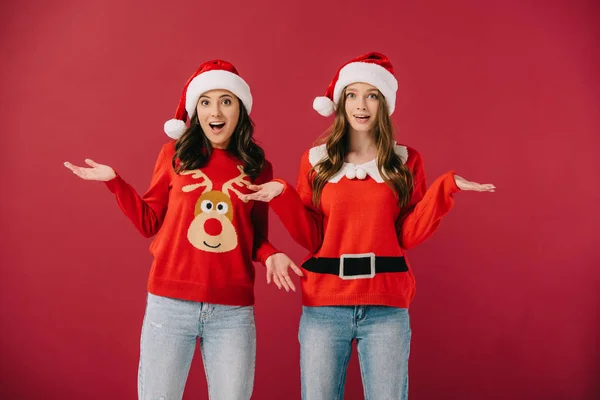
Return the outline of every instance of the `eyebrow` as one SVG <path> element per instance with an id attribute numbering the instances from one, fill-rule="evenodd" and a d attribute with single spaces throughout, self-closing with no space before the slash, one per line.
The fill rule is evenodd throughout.
<path id="1" fill-rule="evenodd" d="M 232 98 L 232 96 L 228 94 L 224 94 L 219 97 L 220 98 L 226 98 L 224 97 Z M 201 95 L 200 98 L 205 98 L 210 99 L 210 97 L 206 95 Z"/>

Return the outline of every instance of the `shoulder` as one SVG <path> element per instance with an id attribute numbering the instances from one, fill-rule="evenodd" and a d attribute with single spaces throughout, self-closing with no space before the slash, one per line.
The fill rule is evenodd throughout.
<path id="1" fill-rule="evenodd" d="M 162 145 L 159 153 L 157 159 L 155 167 L 156 169 L 160 169 L 162 170 L 167 169 L 172 166 L 172 160 L 175 153 L 175 141 L 170 141 Z"/>
<path id="2" fill-rule="evenodd" d="M 411 170 L 415 165 L 423 163 L 422 162 L 421 154 L 414 148 L 410 146 L 396 143 L 395 146 L 395 150 L 396 154 L 400 156 L 404 164 L 408 166 Z"/>
<path id="3" fill-rule="evenodd" d="M 261 173 L 270 173 L 272 176 L 273 170 L 273 166 L 271 162 L 265 158 L 263 166 L 261 170 Z"/>
<path id="4" fill-rule="evenodd" d="M 406 164 L 408 160 L 410 152 L 409 149 L 412 150 L 411 148 L 405 145 L 397 143 L 395 143 L 394 146 L 394 151 L 401 159 L 403 164 Z"/>
<path id="5" fill-rule="evenodd" d="M 308 171 L 318 163 L 318 162 L 327 157 L 326 144 L 315 146 L 303 152 L 300 162 L 300 171 L 304 172 Z"/>
<path id="6" fill-rule="evenodd" d="M 319 162 L 327 157 L 327 153 L 326 144 L 315 146 L 306 151 L 303 156 L 303 160 L 308 160 L 311 166 L 315 166 Z"/>
<path id="7" fill-rule="evenodd" d="M 170 159 L 174 156 L 175 152 L 175 146 L 176 140 L 172 140 L 162 145 L 161 150 L 161 154 L 165 157 L 169 159 Z"/>
<path id="8" fill-rule="evenodd" d="M 425 175 L 423 161 L 420 153 L 415 149 L 409 146 L 403 145 L 406 149 L 407 157 L 406 161 L 404 163 L 411 173 L 416 180 L 424 180 Z"/>
<path id="9" fill-rule="evenodd" d="M 265 159 L 262 167 L 258 176 L 253 180 L 256 184 L 260 184 L 268 182 L 272 180 L 273 178 L 273 167 L 271 162 L 266 159 Z"/>

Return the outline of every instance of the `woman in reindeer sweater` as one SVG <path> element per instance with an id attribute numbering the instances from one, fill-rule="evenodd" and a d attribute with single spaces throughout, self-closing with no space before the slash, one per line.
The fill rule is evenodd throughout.
<path id="1" fill-rule="evenodd" d="M 300 326 L 302 397 L 306 400 L 342 399 L 346 371 L 353 340 L 357 341 L 365 398 L 373 400 L 406 399 L 408 394 L 408 362 L 411 331 L 408 310 L 415 291 L 415 280 L 405 252 L 430 237 L 454 204 L 453 194 L 461 190 L 494 191 L 494 186 L 470 182 L 450 172 L 440 176 L 427 190 L 421 155 L 414 149 L 394 142 L 390 116 L 394 110 L 397 85 L 389 59 L 380 53 L 369 53 L 347 63 L 337 72 L 324 97 L 315 99 L 314 108 L 325 117 L 335 112 L 335 119 L 324 144 L 312 148 L 302 156 L 296 190 L 282 180 L 249 187 L 256 192 L 246 199 L 268 201 L 296 241 L 312 253 L 302 265 L 305 277 L 302 281 L 303 311 Z M 274 274 L 284 287 L 290 284 L 288 265 L 282 265 Z"/>
<path id="2" fill-rule="evenodd" d="M 176 140 L 165 144 L 160 151 L 149 189 L 142 197 L 110 167 L 87 160 L 88 169 L 65 163 L 77 176 L 87 180 L 103 181 L 114 194 L 120 207 L 142 234 L 147 237 L 156 236 L 150 247 L 154 258 L 149 278 L 147 307 L 142 329 L 138 389 L 139 399 L 181 399 L 198 337 L 200 344 L 211 399 L 249 399 L 252 392 L 255 366 L 254 277 L 253 261 L 266 263 L 268 280 L 273 269 L 286 269 L 291 262 L 288 257 L 276 251 L 267 240 L 268 205 L 243 199 L 244 194 L 251 193 L 247 188 L 251 183 L 260 184 L 272 180 L 272 167 L 253 138 L 253 124 L 249 116 L 253 104 L 249 87 L 229 62 L 216 60 L 202 64 L 186 84 L 174 119 L 165 123 L 165 132 Z M 184 123 L 189 116 L 189 129 Z"/>

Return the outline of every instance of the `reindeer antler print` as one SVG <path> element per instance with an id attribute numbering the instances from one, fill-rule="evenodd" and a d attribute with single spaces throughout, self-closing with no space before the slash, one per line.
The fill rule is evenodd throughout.
<path id="1" fill-rule="evenodd" d="M 248 200 L 244 200 L 243 197 L 244 195 L 235 188 L 234 188 L 233 184 L 236 184 L 240 186 L 245 187 L 251 184 L 251 182 L 248 177 L 243 170 L 243 166 L 239 165 L 237 167 L 241 174 L 235 178 L 230 180 L 226 182 L 222 185 L 222 191 L 226 193 L 229 192 L 235 193 L 241 201 L 248 202 Z M 246 178 L 249 181 L 245 181 Z"/>
<path id="2" fill-rule="evenodd" d="M 187 185 L 182 187 L 182 192 L 190 192 L 200 187 L 205 187 L 204 193 L 212 190 L 212 181 L 208 177 L 208 176 L 201 171 L 202 170 L 188 170 L 180 172 L 180 175 L 192 175 L 192 179 L 203 179 L 201 183 Z"/>

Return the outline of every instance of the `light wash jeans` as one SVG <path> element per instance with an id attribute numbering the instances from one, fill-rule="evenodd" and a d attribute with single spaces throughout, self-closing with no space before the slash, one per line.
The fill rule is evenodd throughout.
<path id="1" fill-rule="evenodd" d="M 406 400 L 408 396 L 408 363 L 411 333 L 408 309 L 380 306 L 325 306 L 321 307 L 303 307 L 299 333 L 301 356 L 302 400 L 343 400 L 346 372 L 352 349 L 352 341 L 356 339 L 365 400 Z"/>
<path id="2" fill-rule="evenodd" d="M 201 351 L 211 400 L 249 400 L 252 393 L 255 369 L 256 335 L 253 306 L 228 306 L 180 300 L 148 294 L 147 306 L 142 329 L 140 361 L 138 379 L 138 395 L 140 400 L 178 400 L 182 398 L 185 385 L 196 345 L 196 340 L 200 339 Z"/>

